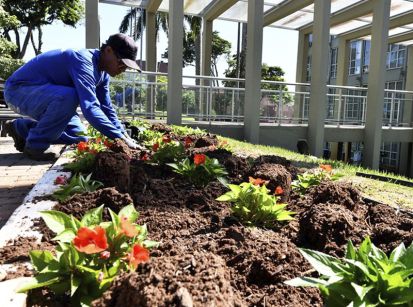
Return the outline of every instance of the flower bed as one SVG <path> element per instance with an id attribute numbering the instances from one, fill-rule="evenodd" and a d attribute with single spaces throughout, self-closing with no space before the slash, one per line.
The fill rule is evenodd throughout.
<path id="1" fill-rule="evenodd" d="M 150 250 L 150 262 L 140 263 L 136 270 L 124 270 L 101 297 L 93 302 L 93 306 L 151 306 L 155 305 L 174 306 L 324 306 L 321 292 L 316 288 L 291 287 L 283 282 L 298 277 L 319 277 L 317 273 L 300 252 L 299 248 L 313 249 L 336 257 L 344 257 L 348 240 L 358 247 L 368 235 L 377 247 L 388 254 L 401 243 L 410 245 L 412 238 L 413 218 L 384 205 L 371 205 L 363 202 L 359 192 L 348 182 L 335 181 L 328 166 L 318 168 L 312 173 L 302 174 L 304 170 L 298 169 L 287 160 L 276 156 L 246 157 L 235 155 L 213 135 L 197 132 L 188 135 L 164 125 L 154 125 L 140 136 L 147 147 L 147 151 L 131 150 L 118 140 L 110 144 L 110 150 L 93 151 L 93 163 L 88 163 L 93 180 L 102 182 L 104 186 L 98 190 L 75 195 L 57 204 L 53 209 L 69 214 L 81 220 L 87 211 L 103 205 L 103 221 L 110 221 L 109 209 L 116 213 L 132 202 L 139 213 L 138 225 L 146 224 L 149 239 L 160 243 Z M 44 234 L 44 248 L 57 243 L 50 239 L 55 235 L 40 221 L 37 226 Z M 69 304 L 68 296 L 58 297 L 42 289 L 41 299 L 56 300 Z M 0 250 L 0 262 L 9 256 L 10 247 Z M 232 185 L 233 194 L 223 197 L 229 190 L 222 178 Z M 29 305 L 39 298 L 33 290 Z M 87 149 L 83 143 L 80 149 L 84 156 Z M 251 206 L 257 199 L 266 203 Z M 213 170 L 219 165 L 223 167 L 220 171 Z M 242 194 L 236 185 L 244 188 Z"/>

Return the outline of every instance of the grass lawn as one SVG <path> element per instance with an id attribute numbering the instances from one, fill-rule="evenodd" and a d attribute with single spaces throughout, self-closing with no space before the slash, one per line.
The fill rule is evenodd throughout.
<path id="1" fill-rule="evenodd" d="M 276 155 L 284 157 L 292 161 L 293 165 L 302 168 L 314 168 L 319 166 L 319 164 L 331 164 L 336 170 L 344 175 L 341 180 L 345 180 L 349 181 L 361 191 L 364 197 L 393 206 L 413 207 L 413 188 L 400 185 L 389 182 L 385 182 L 356 176 L 357 171 L 372 174 L 383 175 L 389 178 L 399 179 L 413 182 L 413 180 L 403 176 L 367 169 L 360 166 L 355 166 L 346 164 L 340 161 L 327 160 L 321 159 L 311 156 L 302 155 L 298 153 L 277 147 L 261 145 L 255 145 L 245 142 L 238 141 L 233 139 L 221 137 L 226 140 L 236 153 L 253 156 L 264 155 Z"/>

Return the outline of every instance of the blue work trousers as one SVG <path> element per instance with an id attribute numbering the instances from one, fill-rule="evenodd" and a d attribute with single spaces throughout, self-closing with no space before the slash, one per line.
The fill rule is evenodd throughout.
<path id="1" fill-rule="evenodd" d="M 14 123 L 16 131 L 19 135 L 26 139 L 26 148 L 30 148 L 38 150 L 45 150 L 52 144 L 72 144 L 87 140 L 86 137 L 76 135 L 80 132 L 85 132 L 85 127 L 81 122 L 76 110 L 79 104 L 79 100 L 75 88 L 71 87 L 51 84 L 37 85 L 6 85 L 4 96 L 11 109 L 20 114 L 31 118 L 27 118 L 17 119 Z"/>

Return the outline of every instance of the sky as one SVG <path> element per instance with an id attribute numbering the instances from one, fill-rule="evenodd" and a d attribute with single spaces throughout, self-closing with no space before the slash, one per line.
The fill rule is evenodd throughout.
<path id="1" fill-rule="evenodd" d="M 288 82 L 295 82 L 298 39 L 298 32 L 290 30 L 279 29 L 264 27 L 262 62 L 272 66 L 279 66 L 285 71 L 285 80 Z M 43 28 L 43 52 L 50 50 L 64 48 L 70 48 L 79 49 L 85 47 L 85 23 L 83 19 L 75 29 L 58 22 Z M 129 7 L 99 3 L 100 28 L 101 26 L 100 34 L 101 42 L 104 42 L 112 34 L 117 33 L 120 24 Z M 232 54 L 235 54 L 237 45 L 237 22 L 232 22 L 219 20 L 215 20 L 212 29 L 218 31 L 221 37 L 231 42 L 232 46 Z M 157 59 L 162 61 L 161 56 L 167 47 L 168 43 L 166 35 L 160 34 L 157 44 Z M 220 78 L 224 76 L 224 72 L 228 65 L 223 55 L 218 62 L 218 70 Z M 30 45 L 24 59 L 27 60 L 34 57 L 34 51 Z M 194 67 L 186 67 L 184 70 L 184 75 L 194 75 Z M 145 40 L 143 35 L 142 47 L 143 45 L 142 58 L 145 61 Z M 138 60 L 142 53 L 138 51 Z M 138 47 L 142 43 L 138 40 Z"/>

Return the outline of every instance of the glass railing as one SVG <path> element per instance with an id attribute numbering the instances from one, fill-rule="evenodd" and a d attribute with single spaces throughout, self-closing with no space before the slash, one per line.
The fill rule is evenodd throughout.
<path id="1" fill-rule="evenodd" d="M 204 122 L 225 122 L 242 123 L 244 119 L 245 79 L 209 77 L 203 76 L 183 76 L 182 99 L 182 122 L 189 122 L 199 121 Z M 140 117 L 152 119 L 165 119 L 167 115 L 167 74 L 161 73 L 144 72 L 140 73 L 126 72 L 122 79 L 112 79 L 110 88 L 113 102 L 116 106 L 121 117 L 127 117 L 131 118 Z M 293 83 L 270 81 L 261 81 L 261 97 L 259 109 L 261 123 L 270 125 L 307 124 L 310 99 L 310 83 Z M 357 87 L 328 85 L 325 122 L 326 125 L 346 126 L 365 126 L 367 107 L 367 88 Z M 403 114 L 405 107 L 412 104 L 413 92 L 394 90 L 385 90 L 385 98 L 383 112 L 383 126 L 396 127 L 412 127 L 412 118 Z"/>

